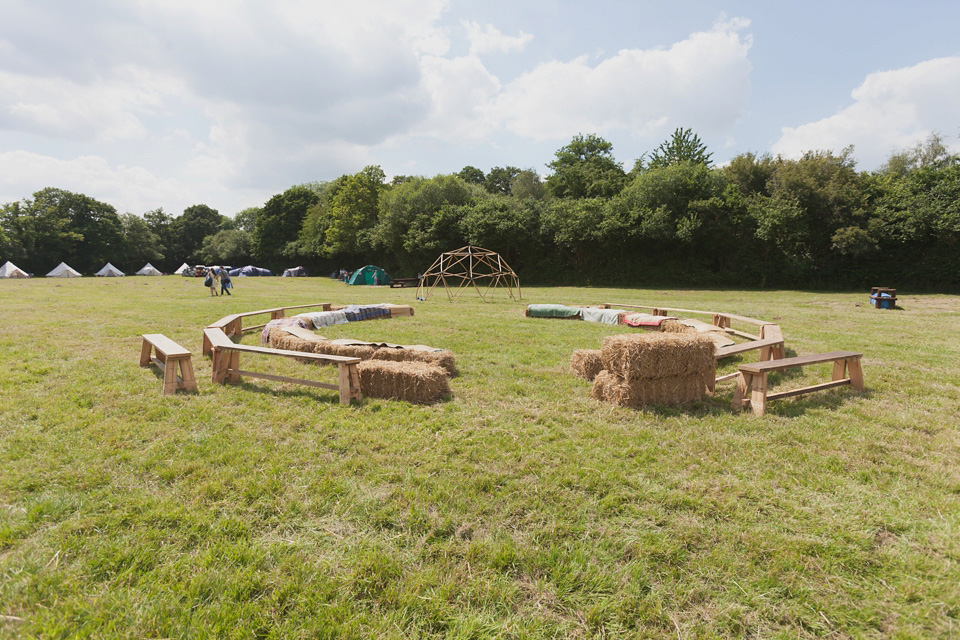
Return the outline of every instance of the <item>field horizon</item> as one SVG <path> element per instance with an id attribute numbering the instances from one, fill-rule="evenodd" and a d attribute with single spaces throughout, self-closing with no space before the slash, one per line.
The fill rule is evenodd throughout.
<path id="1" fill-rule="evenodd" d="M 960 634 L 960 371 L 960 297 L 899 292 L 897 311 L 873 310 L 865 292 L 523 286 L 521 302 L 500 291 L 486 304 L 470 290 L 452 304 L 441 289 L 419 302 L 413 289 L 347 286 L 326 278 L 235 278 L 234 296 L 211 297 L 199 278 L 161 277 L 0 280 L 0 451 L 0 637 L 454 638 L 729 637 L 951 637 Z M 599 304 L 608 302 L 720 311 L 774 321 L 782 327 L 789 356 L 846 350 L 863 352 L 864 393 L 842 388 L 771 403 L 764 418 L 730 410 L 733 382 L 719 384 L 716 395 L 687 405 L 632 410 L 591 400 L 590 384 L 570 372 L 570 355 L 627 328 L 523 317 L 527 303 Z M 318 302 L 411 304 L 415 316 L 329 327 L 323 335 L 442 347 L 454 352 L 460 375 L 451 380 L 452 398 L 426 407 L 376 398 L 342 407 L 335 392 L 253 379 L 222 386 L 212 384 L 210 359 L 201 355 L 202 327 L 230 313 Z M 158 371 L 137 366 L 142 333 L 162 333 L 192 351 L 199 392 L 162 396 Z M 826 368 L 810 367 L 774 378 L 784 389 L 822 381 Z M 272 372 L 303 377 L 307 364 L 253 360 Z M 336 370 L 313 367 L 308 376 L 334 381 Z M 722 374 L 756 356 L 722 361 Z"/>

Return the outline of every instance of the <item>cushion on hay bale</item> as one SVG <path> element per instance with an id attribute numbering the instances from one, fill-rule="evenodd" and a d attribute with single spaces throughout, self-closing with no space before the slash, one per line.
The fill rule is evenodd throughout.
<path id="1" fill-rule="evenodd" d="M 627 380 L 642 378 L 658 378 L 687 375 L 702 375 L 715 367 L 713 342 L 709 337 L 696 333 L 682 333 L 663 332 L 659 333 L 615 335 L 606 337 L 602 342 L 601 355 L 604 369 Z"/>
<path id="2" fill-rule="evenodd" d="M 576 350 L 572 353 L 571 360 L 571 367 L 575 374 L 579 377 L 592 381 L 603 368 L 601 354 L 600 350 Z"/>
<path id="3" fill-rule="evenodd" d="M 642 378 L 629 381 L 606 370 L 602 370 L 595 377 L 591 395 L 594 399 L 612 403 L 621 406 L 636 408 L 649 405 L 667 405 L 683 403 L 699 399 L 706 395 L 706 384 L 703 376 L 695 374 L 654 378 Z"/>
<path id="4" fill-rule="evenodd" d="M 435 402 L 450 394 L 449 380 L 444 369 L 435 365 L 418 362 L 407 362 L 376 360 L 367 360 L 357 365 L 360 378 L 361 391 L 365 397 L 370 397 L 396 399 L 418 404 L 426 404 Z"/>
<path id="5" fill-rule="evenodd" d="M 372 356 L 373 360 L 405 362 L 421 362 L 438 366 L 444 370 L 448 376 L 454 376 L 458 374 L 453 353 L 449 350 L 435 351 L 430 351 L 418 349 L 410 349 L 383 347 L 377 349 Z"/>

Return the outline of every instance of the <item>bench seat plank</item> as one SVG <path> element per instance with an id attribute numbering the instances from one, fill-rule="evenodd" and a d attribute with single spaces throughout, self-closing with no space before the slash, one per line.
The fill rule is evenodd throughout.
<path id="1" fill-rule="evenodd" d="M 832 353 L 800 356 L 762 362 L 742 364 L 739 367 L 740 370 L 752 373 L 759 373 L 782 370 L 794 367 L 801 367 L 806 365 L 830 362 L 852 358 L 861 358 L 862 354 L 849 351 L 837 351 Z"/>

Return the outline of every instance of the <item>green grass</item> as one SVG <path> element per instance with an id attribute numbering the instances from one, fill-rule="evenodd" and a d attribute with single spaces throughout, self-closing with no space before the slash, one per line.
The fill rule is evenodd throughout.
<path id="1" fill-rule="evenodd" d="M 469 293 L 453 305 L 438 291 L 428 302 L 415 302 L 413 290 L 350 287 L 325 279 L 238 279 L 234 297 L 211 298 L 198 279 L 162 278 L 0 281 L 0 635 L 15 637 L 459 638 L 614 637 L 954 637 L 960 633 L 960 298 L 899 295 L 900 311 L 872 310 L 864 293 L 526 288 L 522 304 L 499 298 L 486 305 Z M 727 311 L 780 322 L 791 354 L 850 349 L 864 352 L 865 394 L 846 388 L 771 403 L 765 418 L 730 411 L 732 383 L 721 384 L 716 396 L 693 405 L 637 411 L 598 404 L 589 398 L 590 384 L 568 373 L 572 350 L 597 347 L 617 327 L 524 318 L 525 302 L 599 303 L 608 301 Z M 215 387 L 200 349 L 201 327 L 229 313 L 318 301 L 414 303 L 417 316 L 330 328 L 325 335 L 434 345 L 454 350 L 461 375 L 452 381 L 453 399 L 430 407 L 367 398 L 361 406 L 341 407 L 334 392 L 257 380 Z M 138 367 L 139 334 L 161 332 L 192 350 L 200 393 L 162 397 L 159 373 Z M 780 388 L 823 381 L 827 370 L 812 367 L 775 378 Z M 261 368 L 301 376 L 308 364 L 269 360 Z M 306 374 L 334 381 L 334 369 L 314 368 Z"/>

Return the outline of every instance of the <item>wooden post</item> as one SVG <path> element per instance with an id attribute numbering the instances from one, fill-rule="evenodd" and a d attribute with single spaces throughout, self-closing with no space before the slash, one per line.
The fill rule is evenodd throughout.
<path id="1" fill-rule="evenodd" d="M 753 413 L 758 416 L 764 416 L 766 404 L 767 380 L 767 373 L 764 372 L 758 375 L 751 376 L 751 395 L 750 402 Z"/>
<path id="2" fill-rule="evenodd" d="M 855 358 L 851 358 L 847 360 L 847 366 L 852 387 L 860 392 L 865 390 L 861 366 L 860 357 Z"/>

